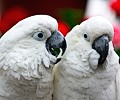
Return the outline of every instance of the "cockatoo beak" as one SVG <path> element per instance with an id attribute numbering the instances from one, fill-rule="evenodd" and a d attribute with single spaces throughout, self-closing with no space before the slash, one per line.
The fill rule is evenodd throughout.
<path id="1" fill-rule="evenodd" d="M 103 35 L 94 40 L 93 45 L 92 43 L 92 48 L 96 50 L 100 55 L 99 61 L 98 64 L 103 64 L 106 59 L 107 55 L 108 55 L 109 47 L 109 42 L 110 40 L 108 35 L 106 34 Z"/>
<path id="2" fill-rule="evenodd" d="M 64 37 L 59 31 L 54 31 L 56 32 L 53 32 L 51 36 L 47 39 L 46 44 L 46 48 L 48 52 L 57 57 L 58 57 L 58 56 L 61 52 L 61 55 L 63 55 L 66 49 L 67 45 L 66 46 L 66 41 Z"/>

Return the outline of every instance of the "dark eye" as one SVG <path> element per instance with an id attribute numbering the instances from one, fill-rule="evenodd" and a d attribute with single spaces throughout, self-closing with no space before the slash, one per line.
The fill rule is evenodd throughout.
<path id="1" fill-rule="evenodd" d="M 44 36 L 43 32 L 37 32 L 39 33 L 35 33 L 33 36 L 33 38 L 39 41 L 41 41 L 45 39 L 45 34 Z"/>
<path id="2" fill-rule="evenodd" d="M 89 34 L 84 33 L 84 36 L 85 40 L 90 41 L 90 39 L 88 35 Z"/>
<path id="3" fill-rule="evenodd" d="M 43 34 L 41 33 L 39 33 L 38 36 L 39 38 L 43 38 Z"/>
<path id="4" fill-rule="evenodd" d="M 84 34 L 84 38 L 87 38 L 88 37 L 87 34 Z"/>

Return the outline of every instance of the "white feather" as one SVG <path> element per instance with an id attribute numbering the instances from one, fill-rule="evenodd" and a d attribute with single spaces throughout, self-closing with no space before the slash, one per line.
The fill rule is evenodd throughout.
<path id="1" fill-rule="evenodd" d="M 58 30 L 58 26 L 57 21 L 53 18 L 47 15 L 35 15 L 37 16 L 32 16 L 25 19 L 19 22 L 1 37 L 0 42 L 0 100 L 52 100 L 52 92 L 53 94 L 52 85 L 53 80 L 52 75 L 52 71 L 50 67 L 52 61 L 52 65 L 56 60 L 56 57 L 55 57 L 48 53 L 45 47 L 45 44 L 47 37 L 48 39 L 55 30 L 59 31 Z M 41 31 L 45 33 L 46 38 L 45 40 L 41 41 L 38 41 L 33 38 L 33 34 L 37 32 L 41 32 Z M 38 85 L 40 86 L 39 91 L 38 90 Z M 48 68 L 46 70 L 45 66 L 46 67 Z"/>
<path id="2" fill-rule="evenodd" d="M 109 21 L 102 17 L 98 16 L 89 19 L 85 21 L 79 25 L 77 25 L 67 34 L 66 38 L 68 47 L 64 56 L 60 63 L 55 67 L 53 74 L 55 75 L 54 86 L 54 100 L 120 100 L 120 90 L 119 88 L 120 84 L 119 79 L 120 81 L 119 74 L 119 70 L 118 72 L 120 66 L 118 62 L 119 58 L 115 52 L 113 48 L 112 42 L 109 43 L 109 52 L 107 57 L 103 65 L 98 65 L 98 61 L 100 56 L 96 51 L 92 49 L 92 44 L 95 39 L 104 34 L 107 34 L 109 37 L 111 41 L 113 36 L 114 31 L 112 25 Z M 89 35 L 87 39 L 84 38 L 84 34 L 85 34 Z"/>

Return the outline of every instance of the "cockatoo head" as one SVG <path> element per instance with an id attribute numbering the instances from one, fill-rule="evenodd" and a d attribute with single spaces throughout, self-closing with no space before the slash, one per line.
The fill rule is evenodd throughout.
<path id="1" fill-rule="evenodd" d="M 41 54 L 43 53 L 41 52 L 46 52 L 46 50 L 49 54 L 53 56 L 58 57 L 59 54 L 61 54 L 62 56 L 66 49 L 66 42 L 63 36 L 58 30 L 58 26 L 57 21 L 53 18 L 47 15 L 36 15 L 27 18 L 19 22 L 14 26 L 7 32 L 4 34 L 0 40 L 0 44 L 1 52 L 6 50 L 6 51 L 10 52 L 11 49 L 12 51 L 15 46 L 19 44 L 22 48 L 22 44 L 24 44 L 25 47 L 25 42 L 27 50 L 29 48 L 30 50 L 31 45 L 35 46 L 35 48 L 40 49 Z M 28 43 L 28 47 L 27 45 Z M 41 50 L 42 49 L 44 50 Z"/>
<path id="2" fill-rule="evenodd" d="M 80 44 L 82 44 L 77 46 L 81 46 L 78 48 L 81 48 L 83 52 L 84 51 L 88 51 L 86 50 L 90 49 L 88 50 L 92 49 L 96 50 L 100 56 L 98 64 L 103 64 L 108 54 L 109 48 L 109 43 L 112 39 L 114 32 L 112 24 L 105 18 L 101 16 L 94 16 L 96 17 L 92 17 L 87 20 L 83 22 L 79 25 L 75 26 L 70 33 L 68 33 L 67 37 L 66 35 L 66 40 L 68 44 L 68 48 L 70 48 L 70 45 Z"/>
<path id="3" fill-rule="evenodd" d="M 58 30 L 58 26 L 57 21 L 53 18 L 47 15 L 36 15 L 27 18 L 19 22 L 14 26 L 7 32 L 4 34 L 0 40 L 0 51 L 1 56 L 0 61 L 1 61 L 0 66 L 3 66 L 4 69 L 11 68 L 9 69 L 20 70 L 18 66 L 20 66 L 25 69 L 26 69 L 27 73 L 32 74 L 33 74 L 34 69 L 39 65 L 39 66 L 43 65 L 48 68 L 52 65 L 56 63 L 56 61 L 59 61 L 60 59 L 57 57 L 63 55 L 66 49 L 66 42 L 64 37 Z M 31 70 L 29 71 L 30 68 L 28 67 L 31 67 Z M 36 69 L 36 73 L 37 73 L 37 69 Z M 58 60 L 56 59 L 58 58 Z M 23 73 L 22 71 L 21 73 Z M 25 76 L 24 74 L 23 76 Z M 14 66 L 16 67 L 13 67 Z"/>

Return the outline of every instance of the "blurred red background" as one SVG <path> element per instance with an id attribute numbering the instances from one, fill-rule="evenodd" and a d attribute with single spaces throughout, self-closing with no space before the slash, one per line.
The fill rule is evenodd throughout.
<path id="1" fill-rule="evenodd" d="M 2 9 L 0 25 L 0 30 L 3 34 L 19 21 L 29 16 L 39 14 L 46 14 L 51 16 L 57 19 L 59 23 L 60 32 L 61 31 L 62 31 L 64 35 L 75 25 L 81 21 L 84 15 L 84 12 L 86 5 L 87 0 L 64 0 L 60 1 L 54 0 L 2 0 Z M 74 21 L 71 21 L 72 20 Z"/>
<path id="2" fill-rule="evenodd" d="M 92 14 L 106 16 L 104 17 L 112 18 L 111 22 L 113 23 L 115 34 L 113 39 L 113 43 L 115 48 L 119 55 L 120 56 L 120 16 L 120 0 L 63 0 L 59 1 L 55 0 L 0 0 L 0 35 L 2 35 L 7 31 L 14 25 L 19 21 L 29 16 L 35 15 L 38 14 L 46 14 L 51 16 L 57 19 L 58 23 L 59 27 L 58 25 L 59 30 L 63 33 L 64 37 L 76 24 L 80 24 L 83 21 L 92 16 L 94 16 Z"/>

